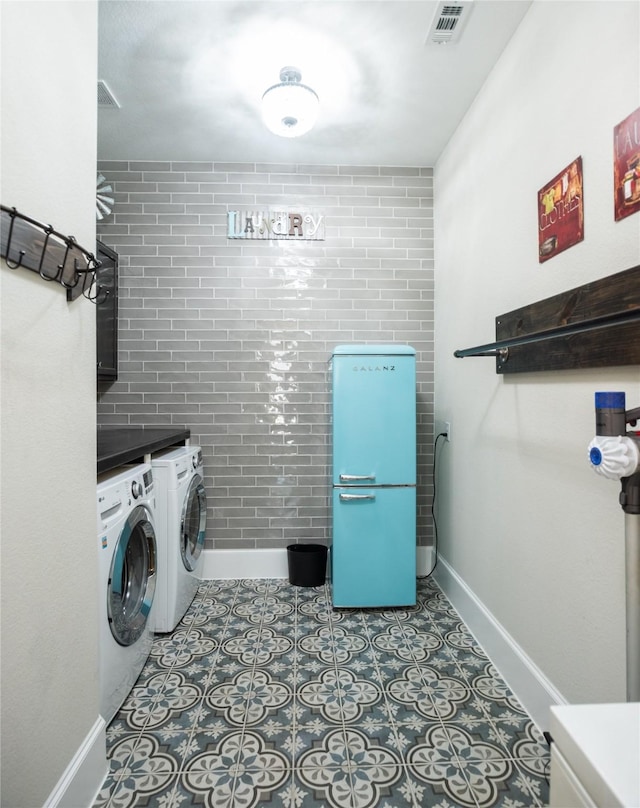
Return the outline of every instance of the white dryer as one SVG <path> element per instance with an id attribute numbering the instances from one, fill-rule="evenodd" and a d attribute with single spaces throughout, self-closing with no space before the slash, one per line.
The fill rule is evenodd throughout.
<path id="1" fill-rule="evenodd" d="M 157 578 L 157 561 L 153 472 L 149 463 L 119 468 L 98 477 L 97 498 L 99 571 L 100 671 L 101 716 L 109 723 L 133 687 L 149 655 L 153 638 L 152 610 Z"/>
<path id="2" fill-rule="evenodd" d="M 207 501 L 203 480 L 203 462 L 201 449 L 197 446 L 183 446 L 158 453 L 152 457 L 152 466 L 157 489 L 158 580 L 154 621 L 155 631 L 161 633 L 173 631 L 191 604 L 198 588 L 203 562 L 202 550 L 205 538 Z"/>

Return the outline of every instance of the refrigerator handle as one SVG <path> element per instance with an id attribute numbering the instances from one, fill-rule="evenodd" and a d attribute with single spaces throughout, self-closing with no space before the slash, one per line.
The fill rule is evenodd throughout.
<path id="1" fill-rule="evenodd" d="M 375 481 L 375 475 L 358 475 L 340 474 L 339 478 L 341 482 L 372 481 Z"/>
<path id="2" fill-rule="evenodd" d="M 361 495 L 341 493 L 339 496 L 340 501 L 366 500 L 375 500 L 375 494 L 371 494 Z"/>

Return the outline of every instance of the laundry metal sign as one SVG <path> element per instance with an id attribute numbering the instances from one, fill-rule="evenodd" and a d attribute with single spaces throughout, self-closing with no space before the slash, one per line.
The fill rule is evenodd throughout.
<path id="1" fill-rule="evenodd" d="M 246 239 L 263 240 L 268 239 L 301 240 L 324 240 L 324 215 L 315 211 L 307 212 L 290 211 L 230 210 L 227 215 L 227 235 L 229 239 Z"/>

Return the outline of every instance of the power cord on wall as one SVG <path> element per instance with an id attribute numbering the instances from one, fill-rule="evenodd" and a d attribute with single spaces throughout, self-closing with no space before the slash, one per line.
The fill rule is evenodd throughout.
<path id="1" fill-rule="evenodd" d="M 436 437 L 434 444 L 434 450 L 432 476 L 433 484 L 433 493 L 431 509 L 431 513 L 433 521 L 434 531 L 434 562 L 431 569 L 426 575 L 418 576 L 418 579 L 422 580 L 431 576 L 435 570 L 438 562 L 438 540 L 437 523 L 435 514 L 436 492 L 436 465 L 438 440 L 441 438 L 448 438 L 448 432 L 441 432 Z"/>

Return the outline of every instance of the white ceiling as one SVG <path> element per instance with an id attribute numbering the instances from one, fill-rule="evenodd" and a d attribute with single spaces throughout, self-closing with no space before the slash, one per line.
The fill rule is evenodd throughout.
<path id="1" fill-rule="evenodd" d="M 471 0 L 459 41 L 439 46 L 426 40 L 438 3 L 433 0 L 99 0 L 99 79 L 106 82 L 121 108 L 99 108 L 98 158 L 103 159 L 374 165 L 433 165 L 527 10 L 532 0 Z M 321 103 L 319 120 L 311 132 L 297 139 L 281 138 L 266 130 L 260 117 L 260 100 L 265 88 L 277 82 L 281 66 L 294 65 L 302 71 L 302 81 L 317 90 Z"/>

